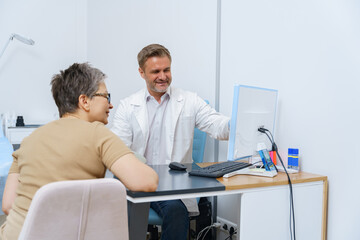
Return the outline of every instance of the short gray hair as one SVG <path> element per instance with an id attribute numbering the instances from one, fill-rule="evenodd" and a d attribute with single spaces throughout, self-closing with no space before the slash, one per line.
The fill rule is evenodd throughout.
<path id="1" fill-rule="evenodd" d="M 98 89 L 100 83 L 104 82 L 106 75 L 98 69 L 92 67 L 87 63 L 75 63 L 65 70 L 61 70 L 59 74 L 54 75 L 51 81 L 52 88 L 51 89 L 53 97 L 58 108 L 60 118 L 67 113 L 71 113 L 75 112 L 78 108 L 78 103 L 79 96 L 83 94 L 91 99 Z"/>

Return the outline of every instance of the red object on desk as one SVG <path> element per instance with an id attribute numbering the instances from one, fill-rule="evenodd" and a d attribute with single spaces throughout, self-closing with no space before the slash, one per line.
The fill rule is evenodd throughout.
<path id="1" fill-rule="evenodd" d="M 271 151 L 269 152 L 270 158 L 271 158 L 274 165 L 276 165 L 276 151 Z"/>

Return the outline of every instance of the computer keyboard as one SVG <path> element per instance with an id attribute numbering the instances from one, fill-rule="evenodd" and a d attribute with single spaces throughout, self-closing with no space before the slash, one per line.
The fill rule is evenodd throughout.
<path id="1" fill-rule="evenodd" d="M 251 166 L 253 164 L 243 162 L 227 161 L 228 162 L 223 162 L 206 167 L 198 169 L 195 169 L 189 172 L 189 175 L 218 178 L 216 177 L 221 177 L 225 174 L 238 170 Z"/>

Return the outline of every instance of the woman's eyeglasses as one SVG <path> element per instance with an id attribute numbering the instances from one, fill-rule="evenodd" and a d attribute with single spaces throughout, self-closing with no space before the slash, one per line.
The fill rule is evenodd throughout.
<path id="1" fill-rule="evenodd" d="M 109 104 L 111 103 L 111 100 L 110 93 L 96 93 L 92 96 L 99 96 L 103 97 L 107 99 Z"/>

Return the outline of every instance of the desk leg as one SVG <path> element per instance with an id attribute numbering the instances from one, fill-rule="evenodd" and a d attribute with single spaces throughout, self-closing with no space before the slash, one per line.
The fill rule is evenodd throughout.
<path id="1" fill-rule="evenodd" d="M 146 239 L 148 220 L 149 211 L 150 203 L 133 203 L 129 201 L 128 202 L 128 215 L 129 235 L 129 239 L 140 239 L 138 240 Z"/>
<path id="2" fill-rule="evenodd" d="M 327 177 L 325 181 L 324 179 L 323 192 L 323 201 L 322 218 L 322 240 L 326 240 L 327 238 L 327 219 L 328 201 L 328 182 Z"/>

